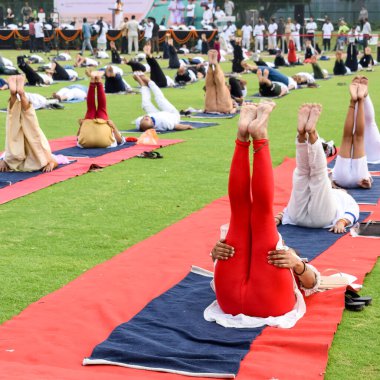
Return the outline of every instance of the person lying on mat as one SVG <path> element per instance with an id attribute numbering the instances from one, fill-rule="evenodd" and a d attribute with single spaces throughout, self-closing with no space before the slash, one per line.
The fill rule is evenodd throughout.
<path id="1" fill-rule="evenodd" d="M 206 113 L 221 113 L 230 114 L 237 112 L 230 94 L 229 87 L 226 85 L 225 78 L 223 71 L 217 60 L 217 50 L 209 50 L 208 54 L 209 66 L 206 76 L 205 85 L 205 106 L 204 108 Z"/>
<path id="2" fill-rule="evenodd" d="M 247 94 L 247 83 L 245 80 L 239 79 L 235 77 L 230 77 L 229 80 L 229 85 L 230 95 L 231 97 L 237 104 L 242 105 Z"/>
<path id="3" fill-rule="evenodd" d="M 293 175 L 293 186 L 289 202 L 284 211 L 276 216 L 276 224 L 290 224 L 312 228 L 328 228 L 335 233 L 344 233 L 347 227 L 356 223 L 359 217 L 359 207 L 353 198 L 345 191 L 341 189 L 334 189 L 328 176 L 326 159 L 321 140 L 318 135 L 316 125 L 321 113 L 322 108 L 321 104 L 304 104 L 299 108 L 296 147 L 296 168 Z"/>
<path id="4" fill-rule="evenodd" d="M 316 274 L 311 275 L 311 269 L 297 259 L 292 250 L 288 252 L 277 230 L 273 215 L 274 183 L 267 128 L 270 115 L 275 106 L 275 102 L 262 102 L 258 104 L 243 105 L 241 111 L 234 153 L 231 164 L 228 189 L 231 211 L 231 216 L 225 243 L 235 250 L 228 260 L 218 260 L 215 265 L 214 274 L 214 284 L 217 302 L 210 305 L 205 311 L 205 319 L 217 321 L 218 307 L 225 314 L 264 318 L 273 317 L 287 318 L 296 311 L 302 302 L 304 307 L 303 297 L 294 280 L 293 273 L 294 269 L 302 279 L 302 285 L 309 289 L 313 289 L 317 282 Z M 253 167 L 251 172 L 249 155 L 250 137 L 253 143 Z M 293 325 L 302 315 L 301 311 L 293 321 Z M 245 319 L 239 316 L 243 324 Z M 251 327 L 246 325 L 240 327 Z"/>
<path id="5" fill-rule="evenodd" d="M 50 172 L 59 165 L 56 160 L 52 155 L 49 143 L 39 125 L 35 111 L 24 91 L 25 78 L 23 75 L 9 76 L 9 81 L 10 99 L 8 105 L 8 110 L 6 120 L 6 139 L 5 150 L 0 161 L 0 171 L 19 171 L 24 172 L 37 171 Z"/>
<path id="6" fill-rule="evenodd" d="M 87 98 L 87 94 L 88 90 L 86 86 L 81 85 L 77 84 L 74 84 L 63 88 L 52 94 L 53 99 L 57 99 L 61 102 L 74 100 L 83 101 Z"/>
<path id="7" fill-rule="evenodd" d="M 322 69 L 319 65 L 317 61 L 317 57 L 314 55 L 310 58 L 310 62 L 311 64 L 313 69 L 313 73 L 314 79 L 325 79 L 329 77 L 328 71 L 326 69 Z"/>
<path id="8" fill-rule="evenodd" d="M 150 80 L 154 82 L 159 88 L 172 87 L 175 85 L 174 80 L 168 76 L 166 75 L 165 75 L 156 59 L 153 56 L 151 52 L 151 46 L 149 41 L 144 47 L 143 50 L 146 56 L 146 60 L 148 64 L 150 67 Z"/>
<path id="9" fill-rule="evenodd" d="M 108 65 L 105 70 L 105 92 L 108 93 L 112 93 L 131 92 L 132 90 L 131 86 L 124 80 L 123 79 L 120 73 L 116 72 L 115 71 L 114 66 L 110 65 Z"/>
<path id="10" fill-rule="evenodd" d="M 87 96 L 87 111 L 84 119 L 79 120 L 80 127 L 77 133 L 77 146 L 83 148 L 111 148 L 125 143 L 125 139 L 121 135 L 114 123 L 109 118 L 107 112 L 106 97 L 101 79 L 105 72 L 99 71 L 93 71 L 91 74 L 91 80 Z M 98 106 L 96 108 L 96 94 Z"/>
<path id="11" fill-rule="evenodd" d="M 77 67 L 97 67 L 99 63 L 95 60 L 91 58 L 82 56 L 83 55 L 78 54 L 75 61 L 74 66 Z"/>
<path id="12" fill-rule="evenodd" d="M 74 81 L 78 79 L 78 74 L 75 70 L 71 69 L 66 69 L 61 66 L 58 62 L 52 60 L 50 68 L 45 70 L 46 74 L 47 74 L 52 77 L 53 80 L 68 81 Z"/>
<path id="13" fill-rule="evenodd" d="M 261 96 L 266 97 L 280 97 L 288 94 L 290 90 L 297 88 L 297 84 L 293 78 L 285 76 L 277 70 L 272 68 L 264 67 L 257 67 L 256 73 L 258 78 L 259 84 L 259 92 Z"/>
<path id="14" fill-rule="evenodd" d="M 25 60 L 23 56 L 19 56 L 17 57 L 18 67 L 19 67 L 21 71 L 23 71 L 25 75 L 29 85 L 34 86 L 45 85 L 49 85 L 53 83 L 53 79 L 52 76 L 48 75 L 48 74 L 35 71 L 29 64 L 25 62 Z"/>
<path id="15" fill-rule="evenodd" d="M 143 131 L 154 128 L 155 130 L 160 132 L 165 131 L 194 129 L 192 126 L 180 123 L 180 114 L 176 108 L 167 100 L 160 89 L 153 80 L 149 80 L 145 75 L 141 74 L 139 75 L 134 75 L 133 78 L 141 85 L 142 103 L 142 108 L 147 114 L 136 119 L 136 126 L 138 130 Z M 151 91 L 153 94 L 158 108 L 151 102 Z"/>
<path id="16" fill-rule="evenodd" d="M 177 73 L 174 79 L 175 83 L 184 84 L 196 82 L 197 80 L 205 78 L 206 74 L 206 67 L 205 65 L 201 63 L 194 66 L 181 66 L 177 71 Z"/>
<path id="17" fill-rule="evenodd" d="M 365 99 L 368 94 L 368 80 L 366 77 L 356 76 L 352 81 L 350 88 L 350 101 L 344 126 L 342 140 L 340 148 L 333 171 L 332 178 L 334 183 L 343 188 L 356 188 L 354 187 L 370 188 L 372 184 L 372 178 L 368 170 L 364 136 L 365 132 L 365 112 L 364 107 Z"/>
<path id="18" fill-rule="evenodd" d="M 336 58 L 333 70 L 334 75 L 346 75 L 351 74 L 351 69 L 345 65 L 344 58 L 344 54 L 342 51 L 338 50 L 337 52 L 336 50 Z"/>

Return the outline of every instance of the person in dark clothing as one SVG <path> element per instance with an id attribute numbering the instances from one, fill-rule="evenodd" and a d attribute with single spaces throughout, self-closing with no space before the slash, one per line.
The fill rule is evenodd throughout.
<path id="1" fill-rule="evenodd" d="M 173 69 L 177 69 L 180 67 L 180 63 L 178 57 L 177 52 L 174 46 L 173 45 L 173 41 L 170 37 L 170 39 L 168 39 L 169 62 L 169 66 L 168 67 Z"/>
<path id="2" fill-rule="evenodd" d="M 210 49 L 209 44 L 207 40 L 206 34 L 204 32 L 201 36 L 202 41 L 202 45 L 201 54 L 206 54 L 204 55 L 208 54 L 208 50 Z"/>
<path id="3" fill-rule="evenodd" d="M 343 60 L 343 52 L 341 51 L 337 51 L 336 54 L 336 58 L 333 70 L 334 75 L 344 75 L 347 73 L 347 69 Z"/>
<path id="4" fill-rule="evenodd" d="M 197 64 L 199 65 L 187 67 L 183 66 L 182 66 L 178 69 L 177 74 L 174 79 L 175 83 L 184 84 L 194 82 L 201 78 L 205 78 L 206 74 L 206 72 L 205 68 L 203 64 Z"/>
<path id="5" fill-rule="evenodd" d="M 282 52 L 279 48 L 276 52 L 276 55 L 274 61 L 274 65 L 277 67 L 288 66 L 288 65 L 285 60 L 284 55 L 283 57 Z M 266 64 L 265 66 L 267 66 Z"/>
<path id="6" fill-rule="evenodd" d="M 234 100 L 240 105 L 243 103 L 245 94 L 246 94 L 246 82 L 230 76 L 229 81 L 229 85 L 231 97 Z"/>
<path id="7" fill-rule="evenodd" d="M 157 53 L 158 55 L 159 53 L 159 26 L 157 23 L 155 18 L 151 17 L 149 17 L 148 20 L 150 20 L 153 24 L 152 34 L 151 43 L 152 47 L 152 51 Z"/>
<path id="8" fill-rule="evenodd" d="M 31 66 L 26 63 L 23 56 L 18 56 L 17 59 L 18 66 L 20 70 L 24 72 L 26 77 L 29 84 L 33 86 L 40 85 L 44 84 L 44 80 L 42 78 Z"/>
<path id="9" fill-rule="evenodd" d="M 116 73 L 116 75 L 113 70 L 112 66 L 107 66 L 106 70 L 105 71 L 105 93 L 114 93 L 125 92 L 129 91 L 129 89 L 123 80 L 120 74 Z"/>
<path id="10" fill-rule="evenodd" d="M 119 52 L 118 52 L 114 41 L 110 41 L 111 55 L 112 59 L 112 63 L 117 64 L 118 64 L 122 63 L 122 59 L 119 54 Z"/>
<path id="11" fill-rule="evenodd" d="M 236 38 L 235 41 L 231 40 L 231 44 L 233 47 L 233 55 L 232 68 L 232 72 L 239 73 L 243 72 L 245 70 L 243 66 L 242 67 L 242 63 L 244 59 L 243 53 L 241 45 L 241 38 Z"/>
<path id="12" fill-rule="evenodd" d="M 50 71 L 54 80 L 58 80 L 69 81 L 73 79 L 71 77 L 70 79 L 69 73 L 60 65 L 55 60 L 54 62 L 53 60 L 51 69 Z"/>
<path id="13" fill-rule="evenodd" d="M 152 56 L 151 50 L 151 46 L 149 43 L 144 46 L 143 50 L 146 55 L 146 60 L 148 64 L 150 67 L 150 80 L 151 80 L 156 83 L 156 84 L 159 88 L 163 88 L 168 87 L 172 83 L 168 83 L 168 79 L 162 70 L 159 64 L 156 59 Z"/>
<path id="14" fill-rule="evenodd" d="M 369 47 L 365 48 L 364 53 L 359 62 L 359 63 L 363 68 L 367 68 L 374 65 L 375 63 L 371 53 L 371 48 L 367 48 Z"/>
<path id="15" fill-rule="evenodd" d="M 358 69 L 358 62 L 357 55 L 358 57 L 358 52 L 356 44 L 352 43 L 350 43 L 347 48 L 347 58 L 346 56 L 345 66 L 347 66 L 351 71 L 352 72 L 356 72 Z"/>
<path id="16" fill-rule="evenodd" d="M 312 64 L 314 79 L 325 79 L 328 77 L 328 73 L 323 71 L 317 62 L 317 59 L 315 55 L 310 59 L 310 63 Z"/>

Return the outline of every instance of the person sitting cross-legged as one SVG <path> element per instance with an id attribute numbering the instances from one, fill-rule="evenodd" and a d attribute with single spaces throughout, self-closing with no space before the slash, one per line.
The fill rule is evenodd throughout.
<path id="1" fill-rule="evenodd" d="M 125 143 L 125 139 L 121 135 L 116 126 L 108 116 L 106 102 L 106 97 L 101 79 L 105 72 L 97 71 L 93 71 L 91 74 L 91 80 L 87 96 L 87 111 L 84 119 L 79 120 L 80 127 L 77 133 L 77 145 L 82 148 L 111 148 Z M 96 94 L 98 105 L 96 108 Z"/>
<path id="2" fill-rule="evenodd" d="M 141 131 L 145 131 L 152 128 L 159 132 L 174 130 L 183 130 L 194 129 L 189 125 L 180 123 L 180 114 L 176 108 L 167 100 L 160 89 L 153 80 L 149 80 L 145 75 L 134 75 L 134 79 L 140 84 L 142 97 L 142 108 L 147 114 L 136 119 L 136 127 Z M 151 91 L 153 94 L 158 108 L 151 102 Z"/>
<path id="3" fill-rule="evenodd" d="M 26 172 L 37 171 L 50 172 L 59 165 L 57 160 L 53 157 L 49 143 L 39 125 L 35 111 L 24 91 L 25 78 L 22 74 L 15 76 L 10 76 L 8 79 L 10 94 L 6 122 L 6 135 L 5 150 L 0 161 L 0 172 L 17 171 Z"/>

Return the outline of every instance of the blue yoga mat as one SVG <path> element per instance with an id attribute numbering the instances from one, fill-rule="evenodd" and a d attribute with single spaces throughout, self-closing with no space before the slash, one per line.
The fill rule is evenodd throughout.
<path id="1" fill-rule="evenodd" d="M 219 125 L 219 123 L 211 122 L 199 122 L 189 121 L 185 120 L 187 121 L 183 121 L 182 120 L 183 124 L 188 124 L 192 126 L 197 129 L 200 128 L 205 128 L 213 126 Z M 124 130 L 120 130 L 121 133 L 142 133 L 142 132 L 138 130 L 135 128 L 136 129 Z M 162 131 L 156 132 L 159 134 L 171 133 L 176 132 L 181 132 L 181 130 L 172 130 L 168 131 Z"/>
<path id="2" fill-rule="evenodd" d="M 0 175 L 0 189 L 14 184 L 21 181 L 25 180 L 45 174 L 44 172 L 40 171 L 36 171 L 32 172 L 1 172 Z M 77 161 L 73 161 L 68 164 L 63 165 L 59 165 L 55 170 L 57 170 L 63 167 L 71 164 Z"/>
<path id="3" fill-rule="evenodd" d="M 371 172 L 380 172 L 380 163 L 374 164 L 368 163 L 368 170 Z M 328 165 L 329 168 L 334 168 L 336 162 L 336 158 L 334 158 Z"/>
<path id="4" fill-rule="evenodd" d="M 233 114 L 221 114 L 209 113 L 199 112 L 197 113 L 193 113 L 188 116 L 188 117 L 195 118 L 199 118 L 218 119 L 229 119 L 233 118 L 240 113 L 237 112 Z"/>
<path id="5" fill-rule="evenodd" d="M 52 152 L 57 155 L 60 154 L 67 156 L 74 157 L 90 157 L 90 158 L 102 156 L 102 155 L 129 148 L 135 145 L 135 142 L 127 142 L 124 144 L 118 146 L 114 148 L 80 148 L 76 146 Z"/>
<path id="6" fill-rule="evenodd" d="M 111 334 L 107 340 L 96 346 L 90 357 L 84 360 L 84 364 L 112 364 L 136 368 L 177 373 L 195 376 L 222 377 L 234 377 L 239 370 L 240 362 L 248 352 L 253 339 L 259 335 L 264 328 L 246 329 L 225 328 L 215 323 L 211 323 L 204 320 L 203 313 L 204 309 L 215 300 L 215 295 L 210 286 L 211 277 L 191 272 L 182 281 L 166 292 L 149 303 L 144 309 L 128 322 L 119 325 Z"/>
<path id="7" fill-rule="evenodd" d="M 297 250 L 300 256 L 304 258 L 305 257 L 310 261 L 312 260 L 326 250 L 345 234 L 336 234 L 331 232 L 327 229 L 315 228 L 317 229 L 292 225 L 286 224 L 288 225 L 280 225 L 278 229 L 287 246 Z M 368 212 L 360 212 L 359 221 L 363 221 L 370 213 Z"/>
<path id="8" fill-rule="evenodd" d="M 362 204 L 377 204 L 380 198 L 380 177 L 372 177 L 373 179 L 372 187 L 369 189 L 358 188 L 352 189 L 347 189 L 348 193 L 355 199 L 357 203 Z"/>

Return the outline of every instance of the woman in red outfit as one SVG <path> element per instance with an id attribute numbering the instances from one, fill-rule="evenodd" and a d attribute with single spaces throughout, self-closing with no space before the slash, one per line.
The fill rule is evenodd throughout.
<path id="1" fill-rule="evenodd" d="M 102 81 L 101 80 L 103 73 L 104 72 L 94 71 L 90 73 L 91 80 L 87 96 L 87 111 L 84 119 L 80 119 L 79 122 L 80 126 L 77 135 L 77 146 L 84 148 L 104 148 L 115 147 L 118 145 L 125 143 L 125 140 L 121 135 L 114 123 L 108 117 L 106 102 L 106 97 Z M 97 98 L 97 107 L 96 104 L 96 96 Z"/>
<path id="2" fill-rule="evenodd" d="M 235 150 L 231 165 L 229 181 L 229 193 L 231 208 L 231 216 L 229 230 L 226 239 L 226 245 L 234 247 L 234 255 L 225 261 L 219 259 L 215 267 L 215 290 L 218 303 L 224 313 L 234 315 L 241 314 L 258 317 L 280 316 L 292 310 L 296 301 L 292 274 L 288 267 L 281 268 L 268 262 L 268 253 L 275 251 L 280 239 L 273 214 L 274 181 L 267 132 L 267 125 L 270 114 L 276 104 L 272 102 L 265 102 L 258 105 L 248 105 L 243 107 L 240 118 Z M 251 178 L 250 173 L 249 150 L 249 134 L 253 140 L 253 169 Z"/>

